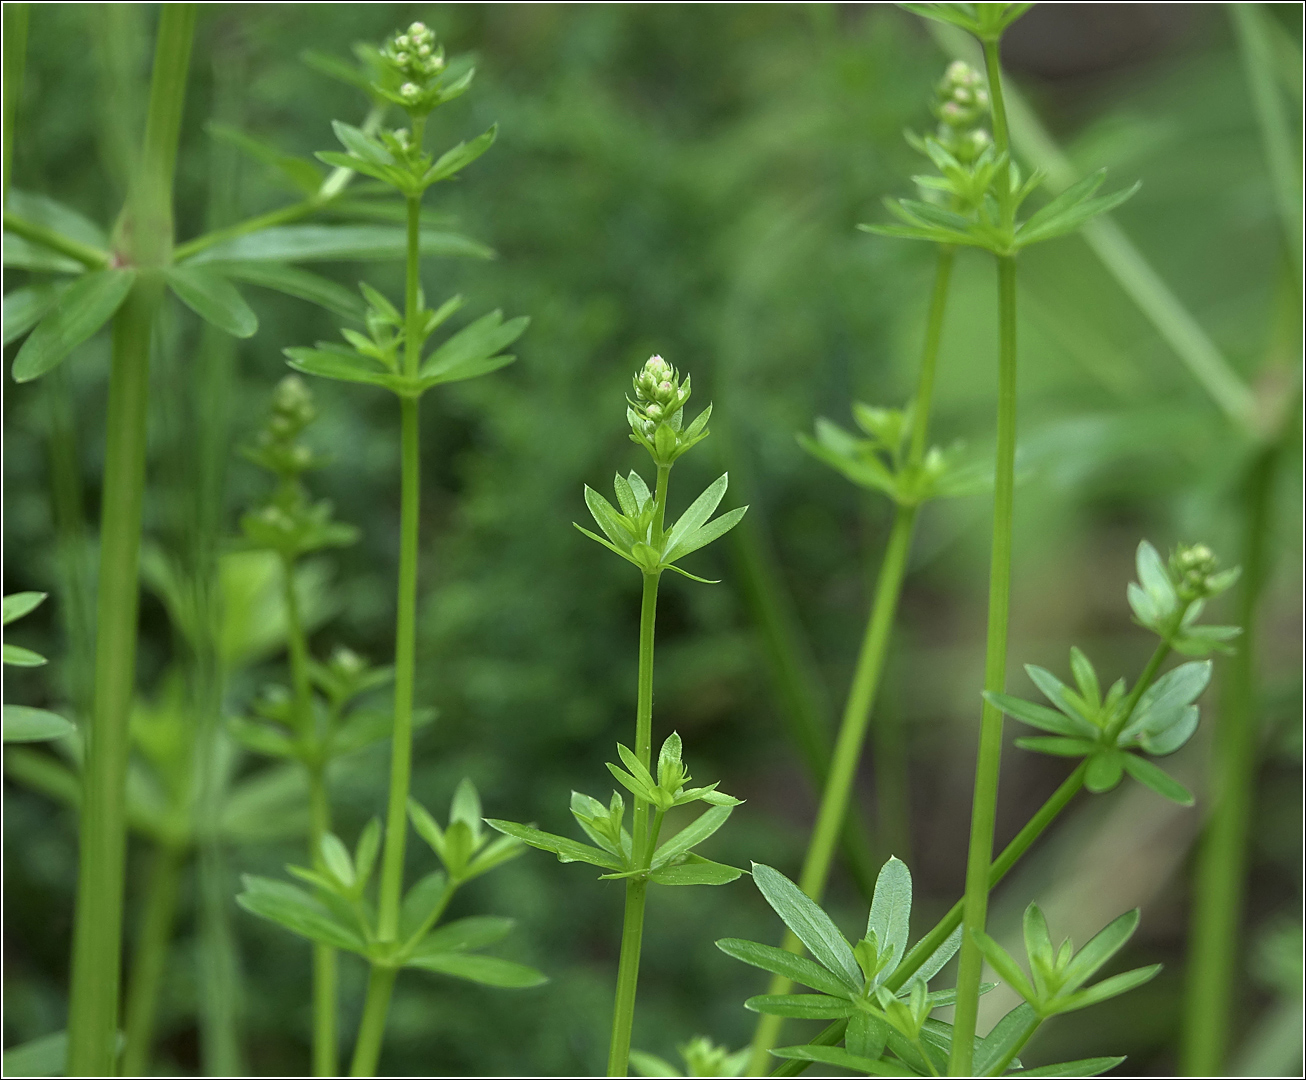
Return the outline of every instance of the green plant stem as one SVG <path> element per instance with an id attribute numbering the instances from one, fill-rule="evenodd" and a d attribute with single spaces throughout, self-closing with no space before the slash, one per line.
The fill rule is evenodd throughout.
<path id="1" fill-rule="evenodd" d="M 82 808 L 69 1024 L 69 1074 L 113 1076 L 118 1012 L 125 854 L 125 789 L 129 744 L 129 715 L 134 686 L 138 599 L 138 570 L 145 463 L 150 339 L 153 320 L 162 298 L 162 280 L 157 274 L 141 275 L 114 321 L 109 393 L 98 587 L 94 709 L 86 746 L 85 795 Z"/>
<path id="2" fill-rule="evenodd" d="M 1016 426 L 1016 267 L 1011 256 L 998 258 L 1000 340 L 997 438 L 993 532 L 984 690 L 1001 694 L 1005 686 L 1010 591 Z M 964 925 L 958 976 L 958 991 L 949 1074 L 962 1077 L 970 1074 L 983 958 L 971 934 L 984 929 L 987 911 L 988 883 L 994 835 L 1002 743 L 1003 713 L 985 700 L 982 711 L 966 879 Z M 997 81 L 991 81 L 995 121 L 995 143 L 1002 95 Z M 996 44 L 985 47 L 996 69 Z"/>
<path id="3" fill-rule="evenodd" d="M 3 14 L 3 201 L 6 208 L 12 170 L 12 152 L 25 71 L 26 47 L 30 5 L 26 3 L 4 4 Z"/>
<path id="4" fill-rule="evenodd" d="M 1276 460 L 1288 437 L 1260 451 L 1252 464 L 1244 490 L 1243 572 L 1238 593 L 1238 620 L 1244 631 L 1227 671 L 1211 756 L 1212 811 L 1197 859 L 1180 1064 L 1182 1076 L 1222 1075 L 1229 1046 L 1230 1032 L 1239 1015 L 1235 1002 L 1239 934 L 1245 889 L 1259 726 L 1255 677 L 1257 613 L 1269 566 L 1270 527 Z"/>
<path id="5" fill-rule="evenodd" d="M 176 911 L 180 881 L 185 861 L 185 851 L 172 846 L 159 844 L 153 852 L 153 862 L 145 891 L 145 904 L 141 916 L 139 933 L 133 956 L 125 1012 L 125 1042 L 120 1072 L 125 1076 L 147 1076 L 160 987 L 165 970 Z"/>
<path id="6" fill-rule="evenodd" d="M 21 236 L 47 248 L 65 255 L 93 270 L 107 267 L 111 260 L 110 253 L 75 240 L 45 226 L 28 221 L 6 210 L 3 217 L 5 230 Z"/>
<path id="7" fill-rule="evenodd" d="M 623 1077 L 627 1075 L 642 943 L 643 922 L 648 881 L 642 877 L 627 880 L 622 937 L 607 1075 Z M 660 574 L 644 574 L 641 603 L 635 753 L 646 768 L 651 766 L 651 734 L 654 648 L 657 595 Z M 635 797 L 632 819 L 632 851 L 647 865 L 651 855 L 648 833 L 648 802 Z M 660 532 L 670 467 L 661 466 L 658 471 L 654 530 Z"/>
<path id="8" fill-rule="evenodd" d="M 898 505 L 878 577 L 875 594 L 815 824 L 799 880 L 800 889 L 819 902 L 828 881 L 836 843 L 843 830 L 855 778 L 882 673 L 906 571 L 918 505 Z M 907 467 L 917 468 L 924 458 L 939 346 L 954 257 L 954 248 L 940 247 L 924 342 Z M 753 1038 L 749 1070 L 753 1075 L 765 1071 L 770 1049 L 775 1046 L 784 1018 L 765 1014 L 759 1021 Z M 792 981 L 775 975 L 767 992 L 771 994 L 791 993 Z M 796 953 L 802 950 L 797 937 L 788 931 L 781 947 Z"/>
<path id="9" fill-rule="evenodd" d="M 1029 1018 L 1020 1034 L 995 1065 L 990 1068 L 989 1075 L 1002 1076 L 1016 1057 L 1042 1025 L 1043 1019 L 1036 1015 Z"/>
<path id="10" fill-rule="evenodd" d="M 1276 84 L 1271 19 L 1263 5 L 1252 3 L 1230 3 L 1225 5 L 1232 20 L 1242 55 L 1244 69 L 1255 108 L 1276 203 L 1296 274 L 1297 283 L 1301 282 L 1303 254 L 1302 239 L 1300 155 L 1293 148 L 1292 128 L 1288 120 L 1282 93 Z"/>
<path id="11" fill-rule="evenodd" d="M 381 943 L 393 943 L 397 940 L 402 889 L 412 753 L 412 712 L 415 669 L 416 605 L 420 498 L 419 402 L 414 398 L 401 398 L 401 517 L 395 655 L 394 719 L 389 795 L 378 907 L 377 937 Z M 396 974 L 395 969 L 373 965 L 351 1074 L 373 1076 L 379 1056 L 383 1029 Z M 415 377 L 420 360 L 422 311 L 419 305 L 420 273 L 420 196 L 408 197 L 404 371 Z M 414 123 L 414 137 L 420 141 L 420 128 Z"/>
<path id="12" fill-rule="evenodd" d="M 350 1075 L 354 1077 L 370 1077 L 376 1075 L 376 1064 L 379 1059 L 388 1012 L 389 1004 L 397 974 L 397 968 L 375 964 L 371 968 L 362 1018 L 360 1024 Z"/>
<path id="13" fill-rule="evenodd" d="M 1087 764 L 1082 761 L 1045 802 L 992 864 L 989 871 L 988 886 L 990 890 L 1000 883 L 1016 863 L 1029 849 L 1083 787 Z M 937 924 L 906 954 L 898 967 L 885 983 L 890 990 L 899 991 L 907 982 L 962 923 L 965 898 L 955 903 Z M 835 1045 L 842 1037 L 842 1026 L 847 1022 L 837 1021 L 821 1033 L 810 1045 Z M 780 1066 L 772 1075 L 783 1076 L 798 1075 L 810 1064 L 792 1060 Z"/>
<path id="14" fill-rule="evenodd" d="M 308 663 L 308 652 L 294 579 L 294 559 L 284 554 L 282 560 L 283 594 L 287 617 L 287 638 L 297 726 L 300 738 L 313 747 L 314 758 L 307 763 L 310 809 L 309 855 L 313 867 L 322 868 L 321 843 L 331 826 L 330 808 L 326 785 L 323 761 L 315 755 L 320 751 L 320 734 L 316 731 Z M 336 1001 L 337 997 L 337 957 L 335 948 L 318 943 L 313 948 L 313 1062 L 314 1076 L 335 1076 L 337 1069 Z"/>

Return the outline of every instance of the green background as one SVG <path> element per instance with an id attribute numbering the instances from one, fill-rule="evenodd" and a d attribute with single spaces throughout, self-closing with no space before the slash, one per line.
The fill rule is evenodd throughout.
<path id="1" fill-rule="evenodd" d="M 288 200 L 259 165 L 239 165 L 203 129 L 215 115 L 293 154 L 334 148 L 330 119 L 360 123 L 366 102 L 300 62 L 305 47 L 340 56 L 420 16 L 479 66 L 473 91 L 432 118 L 427 143 L 440 148 L 500 123 L 496 147 L 426 203 L 499 252 L 492 262 L 425 260 L 427 297 L 464 293 L 469 318 L 496 307 L 533 318 L 509 370 L 429 395 L 425 407 L 417 701 L 441 713 L 418 737 L 413 793 L 442 816 L 459 777 L 474 778 L 489 814 L 572 834 L 566 798 L 573 787 L 607 800 L 606 762 L 633 728 L 639 574 L 570 527 L 586 518 L 581 484 L 609 490 L 612 471 L 648 467 L 623 418 L 630 375 L 654 351 L 694 376 L 694 408 L 715 402 L 714 434 L 674 472 L 672 512 L 729 467 L 728 507 L 749 502 L 748 529 L 773 570 L 833 715 L 847 688 L 890 510 L 804 454 L 793 439 L 821 414 L 849 426 L 849 401 L 900 405 L 912 388 L 933 264 L 928 246 L 858 233 L 923 167 L 900 133 L 930 125 L 926 102 L 946 62 L 918 19 L 886 5 L 205 5 L 202 9 L 178 168 L 178 236 L 198 236 L 209 214 L 249 215 Z M 1237 562 L 1236 489 L 1251 452 L 1081 240 L 1071 236 L 1020 257 L 1020 485 L 1017 491 L 1010 690 L 1033 697 L 1020 662 L 1065 672 L 1068 646 L 1079 644 L 1108 679 L 1136 676 L 1152 647 L 1123 600 L 1136 544 L 1205 541 Z M 1226 14 L 1211 5 L 1048 5 L 1019 22 L 1005 45 L 1011 74 L 1080 168 L 1109 168 L 1108 188 L 1144 182 L 1116 218 L 1244 377 L 1270 397 L 1296 377 L 1298 302 L 1246 82 Z M 981 495 L 924 510 L 858 800 L 880 860 L 897 853 L 914 871 L 918 934 L 961 893 L 981 680 L 990 510 Z M 460 893 L 454 913 L 496 912 L 521 924 L 500 953 L 542 967 L 553 981 L 536 991 L 496 991 L 409 971 L 399 980 L 381 1069 L 390 1074 L 594 1074 L 605 1059 L 622 890 L 534 851 Z M 993 926 L 1002 938 L 1032 898 L 1078 943 L 1119 911 L 1141 904 L 1143 923 L 1119 967 L 1164 961 L 1162 976 L 1130 996 L 1047 1025 L 1024 1062 L 1127 1052 L 1131 1076 L 1172 1073 L 1185 961 L 1191 848 L 1201 823 L 1213 689 L 1198 738 L 1170 763 L 1200 799 L 1182 812 L 1135 785 L 1080 801 L 994 899 Z M 722 585 L 664 579 L 658 621 L 654 740 L 679 730 L 694 777 L 747 800 L 706 853 L 737 865 L 764 861 L 795 877 L 815 801 L 786 726 L 750 604 L 739 543 L 725 540 L 685 564 Z M 1300 477 L 1295 450 L 1276 487 L 1258 686 L 1263 730 L 1237 1033 L 1247 1034 L 1294 982 L 1258 945 L 1300 905 Z M 315 382 L 322 417 L 307 438 L 335 460 L 308 482 L 363 539 L 324 560 L 318 654 L 342 642 L 384 663 L 391 648 L 398 517 L 397 408 L 385 394 Z M 103 91 L 96 14 L 80 6 L 34 5 L 13 180 L 109 223 L 121 202 L 121 148 L 134 145 L 132 96 Z M 649 910 L 634 1046 L 674 1058 L 674 1045 L 699 1032 L 736 1048 L 747 1041 L 763 976 L 716 951 L 717 937 L 778 938 L 779 924 L 747 879 L 723 888 L 656 889 Z M 97 522 L 108 345 L 101 333 L 47 383 L 4 387 L 5 592 L 59 589 L 51 493 L 51 398 L 58 392 L 72 422 L 55 440 L 75 456 L 84 520 Z M 63 1026 L 76 851 L 74 813 L 7 780 L 5 790 L 5 1045 Z M 194 527 L 195 445 L 211 406 L 197 321 L 174 304 L 155 367 L 146 538 L 161 552 L 182 551 Z M 242 1045 L 251 1074 L 303 1073 L 307 1063 L 309 947 L 231 906 L 243 974 Z M 945 324 L 933 438 L 991 455 L 996 366 L 993 260 L 963 251 Z M 249 287 L 262 328 L 237 346 L 230 445 L 261 423 L 287 347 L 335 336 L 335 317 L 301 302 Z M 162 1001 L 156 1068 L 185 1074 L 200 1069 L 193 896 L 187 887 Z M 47 669 L 7 672 L 5 700 L 66 709 L 80 674 L 54 603 L 13 628 L 10 639 L 52 656 Z M 997 831 L 1004 842 L 1069 771 L 1068 763 L 1012 750 L 1007 739 Z M 333 777 L 339 829 L 348 840 L 384 805 L 385 747 L 348 760 Z M 148 698 L 184 651 L 161 600 L 145 593 L 139 682 Z M 268 485 L 255 468 L 233 457 L 219 521 L 225 535 Z M 231 872 L 278 874 L 303 846 L 294 840 L 233 849 Z M 284 668 L 277 654 L 230 679 L 226 710 L 235 715 Z M 329 265 L 328 275 L 400 294 L 401 266 Z M 829 906 L 846 931 L 858 929 L 866 904 L 839 870 Z M 342 960 L 346 1033 L 361 1006 L 362 964 Z M 154 9 L 142 9 L 140 64 L 124 77 L 145 86 Z M 133 848 L 127 913 L 138 911 L 144 864 Z M 1300 41 L 1296 5 L 1274 5 L 1286 36 Z M 411 843 L 410 873 L 430 870 L 431 853 Z"/>

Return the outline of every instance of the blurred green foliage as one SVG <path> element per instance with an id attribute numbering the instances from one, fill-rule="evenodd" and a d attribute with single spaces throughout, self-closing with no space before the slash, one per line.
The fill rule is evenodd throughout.
<path id="1" fill-rule="evenodd" d="M 413 796 L 437 806 L 470 774 L 492 816 L 540 823 L 611 756 L 634 705 L 639 581 L 578 534 L 583 482 L 602 488 L 643 457 L 628 441 L 623 399 L 632 370 L 654 351 L 692 374 L 703 401 L 714 400 L 717 460 L 690 458 L 683 490 L 699 490 L 726 465 L 753 527 L 770 544 L 833 702 L 844 696 L 889 510 L 804 454 L 793 438 L 820 414 L 847 425 L 851 399 L 900 406 L 914 375 L 933 257 L 927 246 L 866 236 L 854 224 L 884 219 L 880 196 L 908 194 L 918 162 L 900 132 L 930 124 L 926 103 L 945 61 L 915 19 L 886 5 L 372 5 L 204 7 L 178 169 L 179 236 L 204 231 L 215 142 L 203 130 L 224 85 L 225 121 L 299 155 L 334 147 L 330 119 L 360 123 L 367 103 L 299 60 L 304 47 L 338 56 L 419 16 L 480 66 L 475 91 L 440 111 L 432 137 L 444 145 L 501 124 L 496 148 L 430 203 L 500 254 L 493 262 L 427 260 L 425 289 L 532 316 L 513 368 L 430 396 L 425 414 L 418 706 L 438 706 L 439 722 L 419 732 Z M 1150 646 L 1123 603 L 1135 544 L 1202 540 L 1237 562 L 1236 484 L 1252 454 L 1078 238 L 1022 255 L 1020 450 L 1011 656 L 1057 669 L 1072 639 L 1092 654 L 1106 680 L 1136 669 Z M 1012 72 L 1079 165 L 1143 187 L 1115 216 L 1243 375 L 1268 394 L 1296 377 L 1299 302 L 1231 29 L 1215 6 L 1156 7 L 1145 21 L 1094 22 L 1077 52 L 1037 8 L 1011 32 Z M 400 980 L 382 1067 L 389 1074 L 576 1074 L 601 1070 L 616 966 L 619 894 L 533 855 L 469 886 L 454 906 L 518 918 L 510 956 L 550 973 L 550 985 L 515 996 L 435 977 Z M 960 893 L 979 695 L 988 544 L 985 498 L 932 505 L 924 511 L 880 709 L 905 724 L 910 853 L 922 928 Z M 814 798 L 789 743 L 728 544 L 718 544 L 692 568 L 725 584 L 665 583 L 659 630 L 654 740 L 676 728 L 700 771 L 747 801 L 718 841 L 716 858 L 797 869 Z M 148 53 L 99 84 L 92 16 L 83 6 L 34 7 L 13 186 L 49 194 L 104 222 L 120 203 L 122 147 L 136 143 L 131 88 L 144 79 Z M 320 383 L 316 446 L 335 460 L 312 480 L 362 540 L 320 562 L 318 654 L 341 642 L 381 663 L 390 655 L 398 514 L 397 415 L 388 396 Z M 1259 699 L 1268 737 L 1258 788 L 1248 927 L 1297 909 L 1300 857 L 1300 478 L 1295 451 L 1277 489 Z M 671 889 L 650 912 L 634 1045 L 666 1057 L 697 1033 L 737 1048 L 752 1030 L 742 1002 L 763 985 L 712 947 L 723 936 L 770 940 L 778 929 L 756 890 Z M 5 783 L 5 1045 L 41 1036 L 62 1026 L 76 848 L 74 815 L 11 781 Z M 64 392 L 86 520 L 97 521 L 107 343 L 101 334 L 70 359 L 57 386 L 5 386 L 5 592 L 56 588 L 50 466 L 51 398 Z M 1142 898 L 1115 880 L 1121 908 L 1143 903 L 1143 924 L 1121 965 L 1165 960 L 1166 973 L 1139 995 L 1053 1026 L 1025 1062 L 1128 1051 L 1133 1074 L 1171 1072 L 1185 940 L 1186 858 L 1176 849 L 1173 873 Z M 155 371 L 147 536 L 165 553 L 185 548 L 204 360 L 195 319 L 175 307 Z M 308 947 L 232 906 L 245 985 L 240 1006 L 249 1068 L 268 1075 L 303 1071 L 309 1038 Z M 989 455 L 996 364 L 992 260 L 962 252 L 944 333 L 934 433 Z M 237 442 L 258 425 L 289 345 L 334 336 L 331 313 L 250 288 L 262 329 L 238 348 L 232 407 Z M 156 1066 L 181 1073 L 198 1068 L 193 897 L 187 892 L 162 1004 Z M 78 701 L 79 674 L 53 603 L 23 624 L 49 667 L 7 674 L 6 700 L 52 706 Z M 349 839 L 384 803 L 383 745 L 341 762 L 331 779 L 341 833 Z M 998 832 L 1003 843 L 1070 766 L 1007 748 Z M 183 645 L 162 598 L 146 594 L 139 683 L 150 698 Z M 223 197 L 248 214 L 286 199 L 267 170 L 245 164 Z M 253 466 L 234 460 L 219 521 L 228 536 L 265 485 Z M 301 853 L 296 840 L 236 848 L 231 869 L 275 876 Z M 275 655 L 233 676 L 224 708 L 236 715 L 281 667 Z M 350 288 L 361 276 L 395 297 L 402 268 L 358 265 L 324 270 Z M 344 1032 L 355 1028 L 363 968 L 343 960 Z M 828 901 L 846 923 L 863 903 L 844 879 Z M 1246 972 L 1248 1022 L 1276 999 Z M 1199 783 L 1205 742 L 1199 734 L 1183 775 Z M 874 760 L 867 760 L 860 798 L 874 803 Z M 1190 844 L 1197 818 L 1171 841 Z"/>

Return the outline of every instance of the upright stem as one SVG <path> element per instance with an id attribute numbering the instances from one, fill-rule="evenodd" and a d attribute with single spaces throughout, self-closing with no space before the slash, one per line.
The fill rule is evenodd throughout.
<path id="1" fill-rule="evenodd" d="M 1268 541 L 1275 462 L 1281 443 L 1260 451 L 1253 465 L 1245 489 L 1243 573 L 1238 600 L 1238 614 L 1243 633 L 1228 668 L 1211 757 L 1213 804 L 1207 831 L 1200 848 L 1196 870 L 1181 1059 L 1182 1076 L 1223 1074 L 1232 1025 L 1239 1019 L 1234 992 L 1247 862 L 1248 840 L 1259 731 L 1255 684 L 1256 617 L 1269 563 Z"/>
<path id="2" fill-rule="evenodd" d="M 20 102 L 25 69 L 26 47 L 30 5 L 26 3 L 5 4 L 3 11 L 3 193 L 3 201 L 6 207 L 12 169 L 12 154 L 18 109 Z"/>
<path id="3" fill-rule="evenodd" d="M 827 883 L 835 849 L 846 819 L 854 781 L 881 676 L 905 576 L 918 505 L 898 505 L 878 578 L 876 590 L 817 817 L 798 884 L 806 894 L 819 902 Z M 954 255 L 953 248 L 940 246 L 922 356 L 907 463 L 908 470 L 918 468 L 924 458 L 940 340 Z M 760 1018 L 752 1043 L 751 1074 L 764 1073 L 783 1022 L 782 1017 L 767 1015 Z M 791 991 L 792 981 L 775 975 L 767 993 L 784 994 Z M 801 943 L 788 931 L 782 946 L 792 952 L 800 951 Z"/>
<path id="4" fill-rule="evenodd" d="M 949 1073 L 956 1076 L 970 1075 L 983 959 L 972 934 L 985 928 L 989 876 L 995 825 L 1004 714 L 986 700 L 982 712 L 967 868 L 962 942 L 958 978 L 958 992 Z M 1010 591 L 1016 423 L 1016 267 L 1012 257 L 998 258 L 1000 337 L 998 408 L 994 511 L 985 677 L 985 691 L 1002 693 L 1005 683 Z M 994 92 L 995 130 L 1001 96 Z M 996 56 L 996 48 L 986 45 L 986 55 Z"/>
<path id="5" fill-rule="evenodd" d="M 337 963 L 336 949 L 319 943 L 313 948 L 313 1064 L 315 1076 L 335 1076 L 337 1069 L 336 1003 Z M 283 594 L 287 617 L 287 635 L 296 722 L 300 738 L 316 748 L 318 742 L 313 709 L 308 663 L 308 650 L 294 582 L 294 560 L 288 556 L 282 556 Z M 314 759 L 307 766 L 309 785 L 310 815 L 309 853 L 312 865 L 320 869 L 322 862 L 321 846 L 323 838 L 330 829 L 330 809 L 322 761 Z"/>
<path id="6" fill-rule="evenodd" d="M 412 715 L 415 662 L 417 578 L 420 500 L 419 405 L 417 398 L 401 398 L 401 518 L 395 654 L 394 719 L 390 784 L 378 908 L 378 941 L 391 944 L 397 940 L 402 890 L 412 752 Z M 352 1066 L 353 1075 L 373 1075 L 379 1055 L 382 1033 L 396 974 L 394 968 L 373 965 L 359 1038 Z M 422 312 L 419 303 L 420 275 L 420 196 L 408 197 L 404 371 L 415 376 L 420 361 Z M 414 124 L 415 137 L 420 140 L 420 129 Z"/>
<path id="7" fill-rule="evenodd" d="M 153 863 L 147 885 L 138 938 L 133 956 L 126 1004 L 125 1043 L 120 1072 L 125 1076 L 142 1076 L 147 1074 L 160 986 L 165 972 L 169 944 L 176 912 L 179 886 L 185 859 L 184 851 L 161 843 L 154 850 Z"/>
<path id="8" fill-rule="evenodd" d="M 608 1076 L 623 1077 L 627 1074 L 641 950 L 647 879 L 632 878 L 627 881 L 624 919 L 608 1066 Z M 644 574 L 640 626 L 635 753 L 646 768 L 650 768 L 653 670 L 656 610 L 659 574 Z M 632 824 L 632 851 L 646 866 L 650 855 L 648 840 L 648 802 L 635 797 Z M 669 468 L 659 467 L 657 488 L 658 520 L 654 524 L 655 530 L 660 530 Z"/>

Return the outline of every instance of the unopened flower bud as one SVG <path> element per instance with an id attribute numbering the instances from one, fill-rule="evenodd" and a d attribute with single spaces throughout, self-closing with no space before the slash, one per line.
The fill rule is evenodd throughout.
<path id="1" fill-rule="evenodd" d="M 414 83 L 408 82 L 401 86 L 399 92 L 404 99 L 410 101 L 414 101 L 420 96 L 421 92 L 420 88 Z"/>

